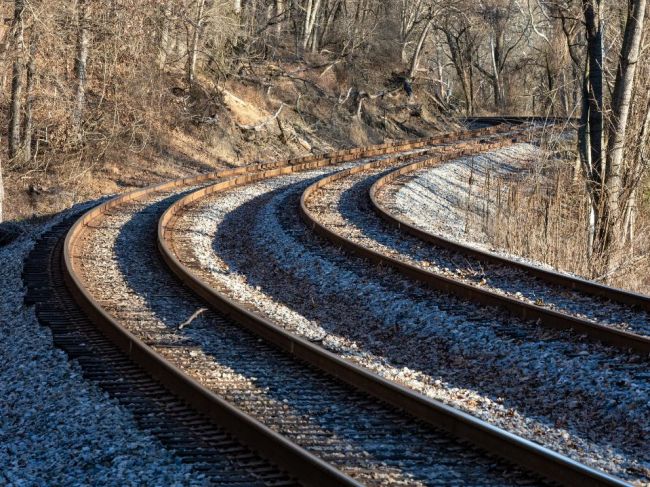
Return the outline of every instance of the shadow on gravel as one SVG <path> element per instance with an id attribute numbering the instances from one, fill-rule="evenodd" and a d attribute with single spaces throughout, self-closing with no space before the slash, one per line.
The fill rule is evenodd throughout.
<path id="1" fill-rule="evenodd" d="M 274 348 L 213 312 L 205 313 L 180 331 L 177 326 L 205 304 L 181 286 L 162 263 L 155 244 L 156 224 L 164 209 L 183 195 L 175 195 L 137 212 L 120 230 L 115 247 L 118 268 L 132 291 L 139 295 L 159 323 L 164 339 L 154 341 L 154 345 L 175 347 L 182 346 L 201 351 L 220 365 L 227 374 L 236 373 L 254 385 L 252 394 L 265 396 L 265 407 L 275 412 L 259 419 L 268 425 L 278 421 L 296 418 L 283 433 L 300 444 L 311 439 L 301 440 L 299 436 L 305 432 L 300 425 L 308 425 L 307 434 L 341 444 L 348 455 L 334 455 L 335 465 L 357 456 L 372 465 L 399 472 L 405 479 L 429 481 L 433 478 L 442 483 L 452 482 L 462 477 L 479 484 L 486 474 L 503 467 L 479 455 L 469 454 L 471 461 L 459 460 L 458 451 L 464 447 L 408 418 L 397 420 L 393 411 L 371 403 L 367 398 L 332 380 Z M 250 396 L 226 399 L 246 410 Z M 436 448 L 436 462 L 431 462 L 431 444 Z M 359 409 L 360 403 L 372 412 Z M 144 314 L 141 320 L 150 320 Z"/>
<path id="2" fill-rule="evenodd" d="M 78 203 L 62 211 L 25 219 L 23 220 L 11 220 L 0 223 L 0 248 L 9 244 L 22 237 L 25 237 L 30 235 L 35 226 L 42 224 L 61 216 L 67 218 L 72 215 L 77 214 L 77 219 L 86 211 L 98 205 L 111 198 L 113 196 L 106 196 L 96 199 Z"/>
<path id="3" fill-rule="evenodd" d="M 359 357 L 366 353 L 375 354 L 384 364 L 426 374 L 432 381 L 443 380 L 446 389 L 461 388 L 481 396 L 475 399 L 478 414 L 484 397 L 502 405 L 505 409 L 532 419 L 550 428 L 565 429 L 590 442 L 638 455 L 649 427 L 647 417 L 649 407 L 638 393 L 650 390 L 646 361 L 595 345 L 578 343 L 564 334 L 556 333 L 513 319 L 495 319 L 496 311 L 474 305 L 412 283 L 390 270 L 382 270 L 361 260 L 347 255 L 312 234 L 303 223 L 297 211 L 300 195 L 313 179 L 264 194 L 233 210 L 219 227 L 213 247 L 231 270 L 245 276 L 248 283 L 324 329 L 326 333 L 347 338 L 357 344 Z M 258 213 L 274 198 L 279 200 L 278 209 L 270 218 L 276 220 L 285 234 L 273 245 L 258 242 L 255 224 L 269 231 L 274 225 Z M 634 398 L 630 399 L 630 388 L 633 383 L 639 388 Z M 581 374 L 575 374 L 573 369 L 583 369 Z M 398 300 L 386 306 L 389 299 Z"/>

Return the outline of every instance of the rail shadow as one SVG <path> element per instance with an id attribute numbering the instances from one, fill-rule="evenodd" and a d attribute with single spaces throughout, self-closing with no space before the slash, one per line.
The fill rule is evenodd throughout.
<path id="1" fill-rule="evenodd" d="M 286 417 L 296 417 L 298 422 L 308 423 L 311 430 L 342 444 L 348 454 L 363 457 L 372 464 L 398 470 L 404 478 L 423 481 L 441 475 L 451 481 L 458 475 L 480 479 L 491 460 L 473 458 L 475 465 L 459 465 L 457 455 L 458 443 L 448 440 L 412 421 L 390 424 L 385 421 L 392 413 L 381 406 L 372 406 L 384 412 L 365 414 L 358 404 L 368 404 L 367 398 L 333 381 L 260 340 L 217 313 L 209 312 L 202 315 L 181 331 L 177 326 L 205 304 L 189 293 L 171 274 L 161 261 L 155 245 L 157 221 L 167 207 L 183 195 L 172 196 L 139 211 L 120 229 L 115 246 L 117 265 L 129 288 L 140 296 L 151 315 L 164 329 L 164 343 L 199 350 L 219 364 L 224 369 L 243 378 L 254 385 L 254 394 L 263 395 L 268 402 L 281 409 Z M 394 452 L 420 441 L 438 446 L 440 455 L 435 462 L 430 461 L 430 450 L 414 447 L 411 460 L 406 461 Z M 345 455 L 339 460 L 345 463 Z"/>
<path id="2" fill-rule="evenodd" d="M 647 360 L 632 364 L 617 351 L 579 342 L 567 334 L 554 332 L 514 319 L 497 318 L 495 310 L 477 306 L 415 284 L 388 270 L 381 270 L 359 259 L 346 255 L 313 235 L 301 221 L 296 208 L 301 194 L 314 178 L 257 197 L 229 213 L 218 229 L 212 248 L 229 266 L 231 271 L 244 275 L 248 283 L 322 328 L 328 334 L 350 340 L 358 346 L 358 357 L 368 354 L 376 355 L 382 363 L 424 374 L 434 381 L 443 381 L 447 389 L 467 391 L 478 403 L 485 401 L 501 404 L 508 414 L 524 416 L 550 428 L 564 428 L 588 442 L 595 442 L 602 446 L 638 454 L 647 427 L 648 406 L 643 404 L 643 394 L 637 394 L 631 406 L 639 412 L 629 415 L 629 383 L 648 391 Z M 269 227 L 268 218 L 275 218 L 284 235 L 274 243 L 259 241 L 255 220 L 262 221 Z M 273 215 L 255 216 L 276 198 L 278 208 Z M 392 299 L 392 308 L 381 304 Z M 286 261 L 297 256 L 301 263 Z M 566 377 L 575 377 L 582 382 L 576 383 Z M 576 368 L 586 373 L 576 377 Z M 563 397 L 570 405 L 557 401 Z"/>

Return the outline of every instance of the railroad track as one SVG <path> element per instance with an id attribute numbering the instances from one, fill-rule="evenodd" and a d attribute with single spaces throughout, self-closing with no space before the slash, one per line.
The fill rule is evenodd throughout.
<path id="1" fill-rule="evenodd" d="M 369 196 L 373 210 L 385 221 L 413 237 L 432 245 L 426 249 L 426 256 L 412 256 L 413 272 L 420 279 L 436 288 L 448 291 L 489 304 L 501 305 L 519 317 L 538 321 L 546 326 L 572 330 L 621 349 L 635 351 L 646 357 L 650 352 L 650 296 L 629 292 L 504 257 L 456 242 L 418 227 L 392 200 L 392 194 L 419 171 L 434 167 L 433 161 L 422 161 L 407 165 L 382 176 L 373 183 L 369 191 Z M 432 255 L 438 257 L 427 261 L 431 266 L 431 260 L 439 267 L 450 269 L 455 278 L 461 281 L 463 285 L 457 285 L 448 279 L 418 265 Z M 466 262 L 481 262 L 481 273 L 472 272 Z"/>
<path id="2" fill-rule="evenodd" d="M 441 157 L 423 157 L 410 164 L 395 168 L 387 174 L 378 176 L 387 165 L 380 163 L 369 163 L 324 178 L 305 190 L 301 203 L 301 210 L 306 223 L 322 236 L 362 257 L 381 265 L 387 265 L 435 289 L 486 305 L 502 307 L 517 317 L 559 329 L 568 329 L 625 350 L 632 350 L 646 357 L 650 352 L 650 298 L 600 285 L 499 257 L 455 243 L 422 230 L 387 208 L 380 200 L 378 192 L 396 179 L 423 168 L 435 166 L 460 154 L 454 153 Z M 334 224 L 327 225 L 310 210 L 307 200 L 312 198 L 315 210 L 328 215 L 327 206 L 337 204 L 323 195 L 329 190 L 336 196 L 355 185 L 371 179 L 374 183 L 367 191 L 373 208 L 383 220 L 408 232 L 400 241 L 392 239 L 374 249 L 362 243 L 368 226 L 376 227 L 375 235 L 382 233 L 382 223 L 367 217 L 354 231 L 344 218 Z M 418 248 L 417 239 L 435 245 L 424 249 Z M 471 265 L 478 260 L 482 265 L 478 273 Z M 322 201 L 316 201 L 316 192 Z M 618 306 L 607 301 L 619 302 Z"/>
<path id="3" fill-rule="evenodd" d="M 205 196 L 299 174 L 307 179 L 368 162 L 389 166 L 415 158 L 439 157 L 443 144 L 473 137 L 480 138 L 454 153 L 484 149 L 501 133 L 501 143 L 512 142 L 512 127 L 494 126 L 480 132 L 461 132 L 452 137 L 437 137 L 411 143 L 386 145 L 227 171 L 169 183 L 116 198 L 88 212 L 68 231 L 64 245 L 54 243 L 55 237 L 32 258 L 50 252 L 50 268 L 56 267 L 56 252 L 62 251 L 63 265 L 50 288 L 57 289 L 64 278 L 71 295 L 55 304 L 56 315 L 72 307 L 70 296 L 89 321 L 78 314 L 68 320 L 84 324 L 75 330 L 81 347 L 69 346 L 72 357 L 87 342 L 110 349 L 103 357 L 125 360 L 124 366 L 107 366 L 96 381 L 111 388 L 110 374 L 121 373 L 128 366 L 137 368 L 125 375 L 135 379 L 115 394 L 132 397 L 143 382 L 154 380 L 149 399 L 167 393 L 161 404 L 177 401 L 187 404 L 177 423 L 197 425 L 195 437 L 179 428 L 170 436 L 177 452 L 200 439 L 201 456 L 189 447 L 185 458 L 210 471 L 217 484 L 226 461 L 235 463 L 239 478 L 255 478 L 260 485 L 285 485 L 294 481 L 313 485 L 483 483 L 519 485 L 530 481 L 528 471 L 568 485 L 623 485 L 623 481 L 548 450 L 378 376 L 324 349 L 317 340 L 310 341 L 285 331 L 201 276 L 200 262 L 189 258 L 192 243 L 177 237 L 185 217 Z M 42 262 L 34 268 L 34 301 L 43 301 L 49 293 L 39 294 Z M 182 283 L 177 283 L 155 253 L 157 244 L 165 262 Z M 62 334 L 67 333 L 66 319 L 49 323 Z M 96 351 L 92 346 L 78 355 L 85 358 Z M 177 421 L 160 415 L 155 424 Z M 93 356 L 89 371 L 103 360 Z M 212 458 L 221 458 L 225 448 L 226 460 L 212 464 Z M 92 321 L 96 335 L 87 340 Z M 46 321 L 52 312 L 42 314 Z"/>
<path id="4" fill-rule="evenodd" d="M 94 291 L 108 293 L 109 297 L 102 306 L 89 290 L 89 283 L 83 280 L 79 267 L 96 268 L 100 263 L 95 254 L 96 248 L 89 249 L 86 255 L 78 254 L 78 244 L 86 238 L 88 233 L 102 232 L 101 226 L 95 227 L 104 217 L 109 217 L 127 207 L 127 213 L 136 211 L 139 203 L 152 197 L 155 202 L 163 201 L 168 202 L 177 194 L 188 188 L 221 178 L 250 174 L 260 170 L 273 170 L 283 173 L 294 167 L 310 166 L 315 167 L 339 163 L 365 156 L 372 156 L 406 149 L 416 151 L 436 141 L 445 141 L 445 136 L 425 141 L 403 144 L 388 144 L 363 150 L 342 151 L 326 157 L 311 157 L 292 160 L 287 163 L 266 164 L 254 168 L 240 169 L 165 184 L 152 189 L 141 190 L 115 199 L 98 207 L 81 218 L 67 235 L 64 251 L 65 277 L 74 296 L 84 310 L 108 337 L 132 359 L 170 390 L 214 421 L 220 424 L 226 424 L 243 442 L 251 444 L 266 457 L 282 465 L 289 465 L 292 474 L 305 483 L 329 485 L 351 483 L 350 479 L 328 465 L 283 438 L 217 396 L 170 364 L 169 350 L 177 350 L 182 347 L 170 336 L 166 336 L 159 342 L 152 341 L 152 336 L 136 336 L 122 325 L 128 321 L 142 321 L 142 308 L 130 316 L 122 301 L 113 294 L 115 288 L 107 287 L 103 274 L 99 276 L 102 280 Z M 196 348 L 197 344 L 190 344 L 189 348 Z"/>
<path id="5" fill-rule="evenodd" d="M 176 395 L 172 394 L 141 367 L 123 354 L 113 341 L 101 332 L 77 304 L 64 283 L 63 258 L 63 242 L 65 235 L 79 215 L 76 214 L 61 222 L 40 238 L 31 252 L 23 275 L 28 291 L 25 298 L 26 305 L 36 304 L 36 312 L 40 323 L 51 328 L 54 343 L 79 364 L 86 379 L 98 385 L 132 413 L 140 428 L 154 436 L 200 476 L 195 481 L 212 485 L 271 486 L 287 486 L 298 485 L 288 475 L 261 458 L 203 415 L 198 414 Z"/>
<path id="6" fill-rule="evenodd" d="M 196 253 L 197 241 L 187 237 L 190 233 L 205 234 L 205 229 L 191 229 L 191 221 L 217 205 L 213 197 L 243 194 L 248 187 L 258 186 L 248 197 L 252 198 L 250 205 L 258 208 L 267 204 L 267 200 L 261 196 L 266 193 L 273 194 L 275 186 L 264 187 L 265 181 L 291 179 L 290 175 L 280 179 L 277 173 L 260 173 L 256 177 L 227 181 L 199 190 L 178 201 L 165 212 L 159 223 L 159 245 L 166 262 L 191 289 L 201 296 L 215 309 L 228 314 L 248 329 L 283 349 L 357 388 L 362 390 L 416 416 L 422 420 L 439 427 L 443 424 L 462 437 L 493 451 L 500 449 L 501 456 L 523 463 L 527 468 L 549 472 L 549 463 L 558 470 L 557 460 L 561 464 L 566 458 L 551 457 L 543 458 L 549 451 L 524 441 L 519 444 L 517 438 L 507 434 L 499 438 L 504 432 L 464 415 L 428 398 L 373 375 L 329 352 L 319 345 L 320 339 L 311 336 L 311 341 L 286 331 L 262 315 L 254 304 L 243 304 L 238 298 L 238 290 L 234 291 L 213 275 L 214 265 L 201 259 Z M 571 483 L 579 482 L 580 475 L 590 475 L 584 472 L 578 474 L 573 468 L 580 470 L 581 466 L 569 460 L 554 479 L 566 482 L 572 474 Z M 233 225 L 235 239 L 241 244 L 249 239 L 248 233 L 240 233 L 240 227 L 245 226 L 250 216 L 244 210 Z M 204 218 L 209 223 L 221 218 L 214 212 Z M 391 163 L 390 157 L 372 163 L 384 165 Z M 265 259 L 266 255 L 258 255 L 249 260 L 258 262 Z M 301 180 L 313 178 L 315 174 L 302 174 Z M 533 466 L 539 460 L 546 467 Z M 231 272 L 226 263 L 224 274 Z M 273 272 L 277 272 L 276 263 L 273 263 Z M 207 242 L 214 235 L 206 235 Z M 423 158 L 431 154 L 419 154 Z M 238 192 L 229 191 L 238 187 Z M 607 478 L 604 482 L 613 481 Z"/>
<path id="7" fill-rule="evenodd" d="M 473 265 L 468 255 L 448 255 L 441 247 L 431 248 L 426 244 L 386 225 L 374 213 L 368 197 L 369 189 L 378 181 L 408 170 L 391 168 L 378 164 L 370 164 L 334 174 L 314 183 L 304 191 L 301 201 L 301 213 L 307 225 L 328 241 L 384 268 L 392 269 L 438 291 L 449 292 L 478 303 L 504 306 L 498 293 L 475 292 L 478 282 L 467 284 L 468 279 L 462 274 L 454 276 L 454 268 L 464 269 L 468 273 L 479 267 L 480 273 L 478 278 L 498 283 L 500 279 L 512 279 L 509 283 L 512 294 L 520 290 L 525 291 L 531 287 L 530 280 L 526 281 L 506 275 L 502 269 Z M 647 350 L 637 345 L 645 338 L 633 336 L 621 345 L 618 337 L 631 335 L 602 325 L 608 335 L 614 335 L 606 341 L 637 353 L 637 357 L 630 356 L 630 362 L 647 365 Z M 578 349 L 573 352 L 566 348 L 567 362 L 574 352 L 591 356 L 587 350 L 578 350 L 584 337 L 575 335 L 548 335 L 539 342 L 539 349 L 527 352 L 546 357 L 548 339 L 575 343 Z M 413 368 L 436 373 L 441 364 L 427 362 L 427 349 L 414 343 L 408 353 L 412 357 L 408 364 Z M 522 340 L 520 331 L 508 330 L 508 318 L 499 318 L 497 328 L 505 330 L 510 338 L 518 342 Z M 532 313 L 517 308 L 523 299 L 503 299 L 506 303 L 515 302 L 512 307 L 515 315 L 525 319 L 530 317 Z M 641 365 L 633 375 L 647 391 L 647 376 Z M 424 158 L 405 167 L 432 166 L 439 161 Z M 544 322 L 534 315 L 537 324 L 564 329 L 563 323 Z M 448 327 L 447 333 L 456 335 L 457 341 L 463 340 L 463 335 Z M 598 367 L 609 368 L 610 361 L 600 360 Z M 450 307 L 436 301 L 437 309 L 446 310 Z M 613 350 L 606 353 L 615 361 L 619 356 Z M 596 356 L 604 348 L 596 346 L 591 348 Z M 481 373 L 481 364 L 478 360 L 474 373 Z M 594 432 L 584 431 L 588 436 L 596 431 L 598 421 L 594 421 Z M 584 320 L 562 317 L 570 323 Z M 395 347 L 393 356 L 397 361 L 399 348 Z M 549 392 L 541 390 L 537 394 L 542 397 Z M 639 452 L 641 458 L 647 457 L 642 448 Z M 534 335 L 522 339 L 536 341 Z M 605 313 L 615 306 L 608 303 Z M 483 365 L 487 371 L 490 365 L 487 360 Z M 504 368 L 504 383 L 509 372 Z M 448 343 L 449 348 L 459 348 L 452 343 Z M 605 342 L 593 332 L 591 336 Z M 556 380 L 565 381 L 565 377 L 558 376 Z M 465 313 L 471 315 L 474 311 L 467 309 Z M 479 345 L 488 348 L 478 340 L 474 340 Z M 536 284 L 535 290 L 539 290 L 541 284 Z M 515 322 L 520 330 L 523 324 Z M 642 314 L 641 322 L 648 319 Z M 393 317 L 398 324 L 400 317 Z M 597 302 L 591 306 L 603 305 Z M 471 349 L 464 353 L 471 355 Z M 476 334 L 483 333 L 478 328 Z M 432 336 L 437 332 L 431 329 Z"/>

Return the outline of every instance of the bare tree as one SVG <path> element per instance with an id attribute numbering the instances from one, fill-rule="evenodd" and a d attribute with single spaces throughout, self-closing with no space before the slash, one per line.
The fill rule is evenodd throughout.
<path id="1" fill-rule="evenodd" d="M 170 33 L 171 11 L 170 1 L 168 0 L 163 3 L 160 9 L 160 33 L 159 35 L 160 39 L 159 43 L 158 62 L 160 69 L 163 69 L 166 64 L 170 41 Z"/>
<path id="2" fill-rule="evenodd" d="M 422 21 L 422 17 L 425 12 L 424 0 L 400 0 L 397 5 L 398 6 L 399 26 L 399 38 L 401 50 L 401 58 L 404 63 L 408 63 L 407 52 L 407 48 L 412 42 L 412 37 L 416 28 Z"/>
<path id="3" fill-rule="evenodd" d="M 275 30 L 276 28 L 276 35 L 280 35 L 282 31 L 284 17 L 285 15 L 285 9 L 284 0 L 275 0 L 275 12 L 274 12 L 276 19 Z"/>
<path id="4" fill-rule="evenodd" d="M 36 55 L 38 39 L 38 35 L 36 29 L 36 25 L 32 26 L 29 41 L 29 56 L 27 64 L 26 90 L 25 111 L 23 134 L 23 142 L 22 140 L 24 162 L 27 163 L 32 160 L 32 145 L 34 126 L 34 99 L 36 68 Z"/>
<path id="5" fill-rule="evenodd" d="M 186 83 L 191 86 L 194 82 L 197 58 L 199 49 L 199 41 L 204 21 L 204 11 L 206 0 L 198 0 L 196 16 L 192 23 L 192 32 L 191 43 L 188 49 L 188 54 L 186 76 Z"/>
<path id="6" fill-rule="evenodd" d="M 591 211 L 589 246 L 595 258 L 596 271 L 608 275 L 616 268 L 621 257 L 621 246 L 625 238 L 625 221 L 629 221 L 630 200 L 635 194 L 634 188 L 626 188 L 623 183 L 626 178 L 624 169 L 629 173 L 638 175 L 640 171 L 639 153 L 634 157 L 634 146 L 630 145 L 627 150 L 631 156 L 625 169 L 624 163 L 626 148 L 631 136 L 628 127 L 630 107 L 634 97 L 647 92 L 648 88 L 635 90 L 635 76 L 638 63 L 646 9 L 646 0 L 627 0 L 627 11 L 622 23 L 624 27 L 621 46 L 617 56 L 615 80 L 606 80 L 604 49 L 604 35 L 605 9 L 600 0 L 582 0 L 581 6 L 584 19 L 586 41 L 582 112 L 579 130 L 579 152 L 586 179 Z M 607 103 L 606 94 L 611 92 L 611 100 Z M 572 58 L 577 58 L 578 54 L 572 51 Z M 640 179 L 636 175 L 632 180 Z"/>
<path id="7" fill-rule="evenodd" d="M 506 107 L 506 98 L 504 76 L 507 71 L 507 64 L 513 52 L 525 38 L 527 31 L 526 26 L 516 26 L 517 20 L 524 20 L 516 15 L 516 0 L 498 0 L 490 2 L 481 3 L 479 9 L 481 15 L 485 22 L 489 40 L 487 48 L 489 55 L 489 67 L 484 67 L 478 60 L 474 63 L 479 72 L 491 82 L 494 99 L 494 105 L 497 111 L 504 111 Z"/>
<path id="8" fill-rule="evenodd" d="M 426 17 L 425 24 L 420 34 L 414 51 L 412 57 L 410 65 L 409 73 L 409 77 L 414 77 L 418 68 L 419 60 L 421 52 L 425 42 L 430 30 L 433 20 L 433 15 L 430 9 Z"/>
<path id="9" fill-rule="evenodd" d="M 320 12 L 321 0 L 308 0 L 305 9 L 305 14 L 303 30 L 302 45 L 303 50 L 307 50 L 307 49 L 311 40 L 313 45 L 312 49 L 315 50 L 314 39 L 316 35 L 315 32 L 317 19 Z"/>
<path id="10" fill-rule="evenodd" d="M 465 115 L 472 115 L 475 109 L 474 76 L 474 70 L 477 47 L 476 33 L 472 29 L 472 20 L 467 12 L 454 9 L 448 11 L 435 23 L 435 27 L 444 33 L 447 43 L 449 57 L 454 67 L 465 101 Z"/>
<path id="11" fill-rule="evenodd" d="M 622 193 L 623 161 L 625 153 L 625 144 L 628 139 L 628 124 L 638 62 L 646 8 L 646 0 L 629 0 L 627 20 L 625 27 L 621 51 L 612 98 L 611 114 L 608 118 L 607 130 L 608 136 L 606 174 L 607 186 L 607 220 L 609 229 L 606 237 L 605 244 L 608 248 L 609 253 L 613 255 L 613 263 L 615 265 L 622 241 L 621 234 Z"/>
<path id="12" fill-rule="evenodd" d="M 85 107 L 86 93 L 87 63 L 89 43 L 89 16 L 87 0 L 78 0 L 77 9 L 77 42 L 75 58 L 75 75 L 77 80 L 77 84 L 74 104 L 72 112 L 72 123 L 73 131 L 80 142 L 83 138 L 82 129 L 83 112 Z"/>
<path id="13" fill-rule="evenodd" d="M 9 157 L 12 159 L 16 157 L 21 144 L 21 126 L 22 104 L 22 95 L 24 71 L 24 21 L 23 17 L 25 9 L 25 5 L 24 0 L 15 0 L 14 7 L 14 40 L 14 56 L 12 80 L 11 97 L 8 136 L 8 141 Z"/>

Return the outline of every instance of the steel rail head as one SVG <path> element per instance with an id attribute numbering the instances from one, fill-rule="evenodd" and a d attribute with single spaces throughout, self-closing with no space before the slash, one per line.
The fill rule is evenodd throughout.
<path id="1" fill-rule="evenodd" d="M 419 281 L 433 289 L 440 290 L 488 306 L 497 306 L 524 320 L 539 321 L 541 325 L 562 330 L 571 330 L 607 345 L 634 352 L 646 357 L 650 352 L 650 340 L 642 336 L 598 324 L 537 305 L 528 303 L 462 282 L 413 265 L 364 247 L 320 224 L 307 208 L 301 205 L 301 212 L 308 225 L 317 233 L 338 245 L 376 264 L 390 266 L 405 275 Z M 314 191 L 336 179 L 323 179 L 303 193 L 303 197 L 308 197 Z M 344 174 L 337 173 L 337 177 L 344 177 Z M 352 172 L 345 175 L 355 174 Z"/>
<path id="2" fill-rule="evenodd" d="M 552 284 L 558 284 L 587 293 L 650 311 L 650 296 L 605 285 L 579 277 L 566 275 L 556 271 L 521 262 L 467 245 L 424 230 L 396 215 L 382 203 L 378 193 L 386 187 L 395 183 L 397 179 L 420 170 L 436 165 L 432 161 L 426 160 L 413 163 L 397 169 L 383 176 L 373 183 L 369 191 L 369 197 L 373 208 L 379 216 L 389 223 L 424 241 L 452 250 L 466 253 L 480 260 L 519 268 Z"/>
<path id="3" fill-rule="evenodd" d="M 381 218 L 390 224 L 423 241 L 454 251 L 462 252 L 480 260 L 518 268 L 534 276 L 552 284 L 560 285 L 592 295 L 601 297 L 645 310 L 650 310 L 650 296 L 635 293 L 604 285 L 517 261 L 475 248 L 426 231 L 394 214 L 380 201 L 379 192 L 385 187 L 401 177 L 427 167 L 431 167 L 440 162 L 433 159 L 428 159 L 404 166 L 381 177 L 370 188 L 369 197 L 372 208 Z M 612 346 L 646 355 L 650 353 L 650 338 L 633 333 L 590 322 L 558 311 L 550 310 L 542 306 L 522 302 L 518 300 L 499 295 L 501 303 L 508 308 L 519 308 L 521 317 L 529 319 L 541 319 L 543 324 L 563 329 L 571 329 Z M 469 287 L 477 291 L 474 296 L 481 294 L 474 285 Z M 423 276 L 432 272 L 422 270 Z"/>
<path id="4" fill-rule="evenodd" d="M 205 387 L 163 358 L 109 315 L 88 291 L 76 271 L 75 245 L 82 233 L 85 226 L 111 208 L 150 193 L 201 182 L 223 175 L 241 174 L 240 170 L 227 170 L 206 178 L 202 176 L 166 183 L 117 197 L 87 212 L 76 222 L 65 238 L 63 259 L 66 283 L 78 304 L 101 331 L 134 361 L 171 391 L 218 425 L 225 428 L 250 448 L 287 471 L 305 485 L 322 486 L 359 486 L 359 483 L 269 428 L 257 420 L 247 415 Z"/>
<path id="5" fill-rule="evenodd" d="M 213 308 L 229 316 L 242 326 L 285 351 L 350 385 L 437 428 L 442 429 L 459 438 L 467 441 L 495 456 L 502 458 L 553 481 L 572 486 L 619 486 L 630 485 L 620 479 L 582 464 L 549 449 L 505 431 L 477 418 L 384 378 L 366 369 L 347 361 L 309 341 L 285 330 L 278 325 L 249 310 L 196 276 L 190 267 L 181 262 L 172 249 L 172 229 L 174 218 L 193 202 L 209 195 L 277 175 L 277 173 L 266 172 L 248 179 L 238 178 L 201 189 L 181 199 L 168 208 L 160 219 L 158 225 L 158 245 L 162 258 L 183 283 L 201 297 Z M 309 192 L 319 187 L 320 180 L 308 188 L 301 197 L 300 212 L 311 227 L 325 229 L 312 216 L 304 204 Z M 334 174 L 357 173 L 359 166 Z M 375 167 L 385 161 L 373 161 L 363 166 Z M 297 167 L 290 172 L 296 172 L 301 169 Z"/>
<path id="6" fill-rule="evenodd" d="M 323 486 L 359 486 L 357 482 L 249 416 L 206 388 L 156 353 L 152 349 L 122 326 L 105 311 L 86 288 L 76 269 L 78 256 L 75 252 L 75 246 L 87 226 L 112 208 L 157 192 L 206 183 L 212 180 L 231 178 L 241 184 L 254 180 L 254 174 L 261 171 L 267 174 L 287 174 L 304 167 L 320 167 L 377 154 L 388 154 L 416 147 L 422 147 L 442 140 L 445 136 L 437 136 L 421 140 L 338 151 L 333 153 L 235 168 L 167 182 L 119 195 L 83 214 L 74 224 L 67 234 L 64 242 L 63 259 L 66 284 L 77 303 L 102 332 L 133 360 L 175 394 L 187 401 L 194 408 L 219 425 L 226 428 L 250 448 L 285 469 L 306 485 Z M 490 133 L 499 128 L 491 127 L 477 132 Z"/>

